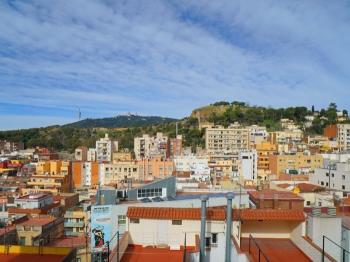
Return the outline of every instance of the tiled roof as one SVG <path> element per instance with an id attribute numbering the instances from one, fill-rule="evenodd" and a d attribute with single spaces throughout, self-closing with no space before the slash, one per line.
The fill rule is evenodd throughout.
<path id="1" fill-rule="evenodd" d="M 151 207 L 153 208 L 147 207 L 129 207 L 126 215 L 130 218 L 139 218 L 162 219 L 173 219 L 200 220 L 201 216 L 201 212 L 200 208 L 161 208 Z M 207 220 L 225 220 L 225 208 L 207 208 Z"/>
<path id="2" fill-rule="evenodd" d="M 176 208 L 136 207 L 129 207 L 126 215 L 130 218 L 159 219 L 186 220 L 200 220 L 201 208 Z M 248 221 L 261 220 L 288 221 L 305 221 L 305 216 L 303 211 L 295 210 L 286 210 L 252 209 L 244 209 L 240 210 L 233 210 L 233 215 L 235 220 L 239 219 Z M 207 208 L 207 220 L 222 220 L 222 221 L 226 219 L 226 207 L 218 207 L 216 208 Z"/>
<path id="3" fill-rule="evenodd" d="M 242 209 L 242 210 L 234 212 L 234 216 L 237 221 L 239 215 L 242 221 L 247 221 L 267 220 L 274 221 L 303 221 L 305 220 L 305 216 L 303 211 L 297 210 L 286 210 L 266 209 Z"/>
<path id="4" fill-rule="evenodd" d="M 254 199 L 266 199 L 273 200 L 277 198 L 277 199 L 282 200 L 302 200 L 303 202 L 303 198 L 294 193 L 285 191 L 281 191 L 269 189 L 264 189 L 266 190 L 256 191 L 249 191 L 248 194 Z"/>
<path id="5" fill-rule="evenodd" d="M 31 218 L 22 223 L 18 224 L 21 226 L 42 226 L 50 223 L 54 221 L 55 219 L 56 218 L 46 217 L 38 217 L 36 218 Z"/>
<path id="6" fill-rule="evenodd" d="M 297 188 L 301 189 L 300 190 L 300 193 L 304 193 L 320 191 L 324 190 L 324 188 L 320 186 L 312 184 L 306 183 L 299 183 L 298 185 L 297 183 Z"/>

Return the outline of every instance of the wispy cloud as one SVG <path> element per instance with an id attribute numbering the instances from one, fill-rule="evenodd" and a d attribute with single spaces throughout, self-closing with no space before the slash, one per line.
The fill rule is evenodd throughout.
<path id="1" fill-rule="evenodd" d="M 45 107 L 57 110 L 52 116 L 61 117 L 60 122 L 75 119 L 77 107 L 81 107 L 84 116 L 108 116 L 130 111 L 138 113 L 179 117 L 185 116 L 195 107 L 218 100 L 241 100 L 256 104 L 280 106 L 287 105 L 309 105 L 325 106 L 330 101 L 335 101 L 342 107 L 349 107 L 350 54 L 348 50 L 350 43 L 350 7 L 347 1 L 330 2 L 326 1 L 270 1 L 246 0 L 238 1 L 101 1 L 1 1 L 0 6 L 0 73 L 1 107 L 7 107 L 4 117 L 26 115 L 46 116 L 31 108 Z M 9 126 L 1 120 L 0 129 L 15 128 L 16 124 Z M 32 126 L 44 124 L 32 117 Z M 8 104 L 19 105 L 18 110 L 11 110 Z M 16 127 L 25 127 L 19 120 Z M 27 110 L 18 111 L 26 106 Z"/>

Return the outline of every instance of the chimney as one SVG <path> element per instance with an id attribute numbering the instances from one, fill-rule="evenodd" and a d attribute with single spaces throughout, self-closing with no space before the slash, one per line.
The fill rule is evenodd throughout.
<path id="1" fill-rule="evenodd" d="M 206 203 L 208 199 L 208 196 L 204 195 L 202 196 L 201 197 L 201 222 L 200 241 L 200 262 L 204 262 L 205 258 L 205 254 L 206 232 Z"/>
<path id="2" fill-rule="evenodd" d="M 231 262 L 231 248 L 232 250 L 231 244 L 232 226 L 232 200 L 234 196 L 233 193 L 228 193 L 226 197 L 227 197 L 227 201 L 226 220 L 226 241 L 225 258 L 225 262 Z"/>

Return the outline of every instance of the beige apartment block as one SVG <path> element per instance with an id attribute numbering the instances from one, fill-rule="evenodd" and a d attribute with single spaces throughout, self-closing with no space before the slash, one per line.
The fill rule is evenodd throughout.
<path id="1" fill-rule="evenodd" d="M 338 124 L 337 127 L 337 140 L 339 147 L 340 150 L 342 151 L 346 151 L 350 149 L 350 124 Z"/>
<path id="2" fill-rule="evenodd" d="M 239 150 L 240 151 L 249 149 L 249 130 L 242 126 L 237 123 L 235 123 L 226 128 L 222 126 L 217 126 L 207 127 L 205 137 L 206 149 L 208 154 L 213 157 L 228 157 L 238 155 Z"/>
<path id="3" fill-rule="evenodd" d="M 294 170 L 300 173 L 307 173 L 314 172 L 315 169 L 323 166 L 323 160 L 322 156 L 318 154 L 314 155 L 310 155 L 301 153 L 295 153 L 297 154 L 279 155 L 270 155 L 269 160 L 269 166 L 271 173 L 277 175 L 282 174 L 286 172 L 286 170 Z"/>
<path id="4" fill-rule="evenodd" d="M 110 185 L 119 183 L 124 180 L 127 179 L 139 180 L 139 168 L 138 164 L 134 161 L 126 161 L 124 162 L 117 162 L 112 164 L 110 163 L 105 163 L 101 164 L 100 169 L 100 181 L 102 185 Z"/>

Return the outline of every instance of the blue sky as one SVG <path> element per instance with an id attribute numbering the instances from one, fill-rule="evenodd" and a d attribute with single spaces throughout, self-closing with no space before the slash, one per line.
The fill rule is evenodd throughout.
<path id="1" fill-rule="evenodd" d="M 77 119 L 77 110 L 81 107 L 82 117 L 106 117 L 130 112 L 146 115 L 158 115 L 183 118 L 197 107 L 221 100 L 232 101 L 245 101 L 251 104 L 277 107 L 298 105 L 324 107 L 334 100 L 340 108 L 350 109 L 350 1 L 317 1 L 222 0 L 211 1 L 191 0 L 99 1 L 87 0 L 28 1 L 0 1 L 0 130 L 45 126 L 72 122 Z"/>

